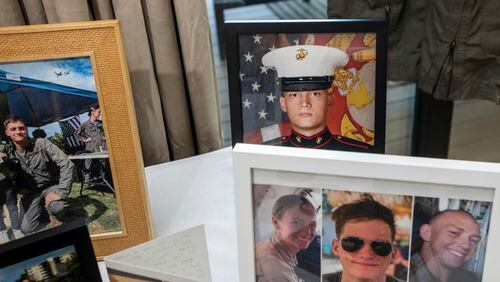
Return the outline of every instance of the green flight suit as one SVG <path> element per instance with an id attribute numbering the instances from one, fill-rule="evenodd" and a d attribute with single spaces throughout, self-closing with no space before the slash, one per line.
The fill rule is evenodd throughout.
<path id="1" fill-rule="evenodd" d="M 81 141 L 89 137 L 92 139 L 89 142 L 85 143 L 85 150 L 91 152 L 101 151 L 101 149 L 106 150 L 104 132 L 101 120 L 98 120 L 94 123 L 89 120 L 83 122 L 75 134 Z M 89 159 L 85 159 L 84 164 L 85 169 L 84 176 L 84 182 L 90 182 L 93 174 L 95 174 L 99 166 L 103 165 L 101 160 Z"/>
<path id="2" fill-rule="evenodd" d="M 42 227 L 40 222 L 43 215 L 47 213 L 56 217 L 60 217 L 64 211 L 65 201 L 71 190 L 73 179 L 73 164 L 68 158 L 63 151 L 46 139 L 39 138 L 35 139 L 31 139 L 28 146 L 25 151 L 12 149 L 8 151 L 9 158 L 18 162 L 19 166 L 16 182 L 17 190 L 22 195 L 21 202 L 24 213 L 21 224 L 21 230 L 26 234 L 33 232 Z M 55 192 L 63 199 L 51 202 L 48 206 L 45 205 L 45 196 L 50 192 Z"/>
<path id="3" fill-rule="evenodd" d="M 83 122 L 75 134 L 81 141 L 89 137 L 92 139 L 90 142 L 85 143 L 85 148 L 87 151 L 94 152 L 98 150 L 100 145 L 105 150 L 105 141 L 103 128 L 102 121 L 98 120 L 93 124 L 90 120 L 86 120 L 88 121 Z"/>

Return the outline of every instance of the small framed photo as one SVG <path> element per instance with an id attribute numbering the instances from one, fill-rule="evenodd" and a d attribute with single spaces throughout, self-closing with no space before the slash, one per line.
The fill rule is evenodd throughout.
<path id="1" fill-rule="evenodd" d="M 365 152 L 383 153 L 385 149 L 387 39 L 386 22 L 377 20 L 295 20 L 293 21 L 238 21 L 225 23 L 232 138 L 233 146 L 237 143 L 244 143 Z"/>
<path id="2" fill-rule="evenodd" d="M 110 281 L 117 282 L 127 282 L 131 281 L 138 282 L 162 282 L 161 280 L 155 279 L 150 278 L 138 275 L 128 273 L 115 270 L 108 268 L 107 270 Z"/>
<path id="3" fill-rule="evenodd" d="M 0 204 L 7 206 L 5 217 L 0 215 L 0 243 L 30 235 L 51 226 L 57 226 L 81 217 L 87 221 L 97 257 L 101 257 L 149 240 L 153 238 L 140 144 L 119 20 L 39 25 L 0 28 L 0 156 L 2 160 L 0 164 Z"/>
<path id="4" fill-rule="evenodd" d="M 84 281 L 102 281 L 88 231 L 84 221 L 76 221 L 37 233 L 23 238 L 0 245 L 0 281 Z"/>
<path id="5" fill-rule="evenodd" d="M 500 257 L 495 250 L 499 247 L 497 242 L 499 210 L 494 203 L 500 201 L 500 164 L 355 153 L 312 150 L 238 143 L 233 151 L 240 281 L 267 281 L 271 280 L 306 281 L 354 281 L 358 280 L 377 281 L 433 281 L 441 278 L 447 281 L 496 281 L 495 263 Z"/>

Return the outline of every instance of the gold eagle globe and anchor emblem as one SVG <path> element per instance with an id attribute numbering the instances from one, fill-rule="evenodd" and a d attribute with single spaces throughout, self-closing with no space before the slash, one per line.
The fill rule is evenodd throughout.
<path id="1" fill-rule="evenodd" d="M 306 49 L 302 48 L 300 48 L 299 50 L 298 48 L 296 55 L 296 59 L 300 61 L 304 59 L 305 59 L 308 54 L 308 51 Z"/>

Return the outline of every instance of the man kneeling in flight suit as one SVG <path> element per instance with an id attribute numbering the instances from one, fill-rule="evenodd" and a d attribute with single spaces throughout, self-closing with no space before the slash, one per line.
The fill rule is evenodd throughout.
<path id="1" fill-rule="evenodd" d="M 373 146 L 359 141 L 332 134 L 327 127 L 327 117 L 328 109 L 332 102 L 332 94 L 328 93 L 334 79 L 333 74 L 336 68 L 346 65 L 349 59 L 348 55 L 339 49 L 314 45 L 300 45 L 276 49 L 263 56 L 262 62 L 264 66 L 276 68 L 277 74 L 280 79 L 282 94 L 280 98 L 280 104 L 282 111 L 287 113 L 292 129 L 292 134 L 267 141 L 265 144 L 295 147 L 318 148 L 335 150 L 358 151 L 369 151 Z"/>
<path id="2" fill-rule="evenodd" d="M 72 180 L 73 164 L 64 153 L 55 145 L 49 141 L 43 138 L 29 139 L 27 128 L 24 121 L 18 117 L 11 116 L 5 120 L 4 125 L 6 134 L 11 140 L 12 144 L 11 148 L 0 154 L 0 158 L 7 158 L 16 161 L 18 165 L 16 181 L 16 186 L 18 193 L 22 195 L 21 204 L 24 214 L 21 224 L 21 229 L 24 234 L 28 234 L 36 231 L 44 227 L 43 220 L 43 216 L 49 215 L 50 222 L 54 225 L 62 224 L 60 220 L 66 205 L 65 201 L 71 190 Z"/>

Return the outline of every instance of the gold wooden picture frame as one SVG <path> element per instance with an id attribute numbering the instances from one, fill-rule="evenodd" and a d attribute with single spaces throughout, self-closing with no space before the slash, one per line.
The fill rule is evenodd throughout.
<path id="1" fill-rule="evenodd" d="M 83 58 L 91 65 L 98 105 L 102 115 L 102 127 L 104 131 L 107 159 L 112 180 L 111 188 L 116 206 L 115 218 L 119 220 L 119 227 L 112 231 L 90 232 L 96 256 L 99 258 L 152 239 L 153 232 L 144 173 L 144 168 L 129 76 L 120 25 L 118 20 L 88 22 L 8 27 L 0 28 L 0 66 L 35 62 L 60 61 Z M 23 80 L 22 74 L 8 73 L 11 80 Z M 70 74 L 69 70 L 52 71 L 55 76 Z M 80 194 L 87 193 L 82 179 Z M 83 107 L 75 116 L 84 114 Z M 93 218 L 86 218 L 90 225 Z M 87 211 L 87 217 L 94 216 Z M 105 193 L 96 189 L 95 193 Z M 74 183 L 71 190 L 75 189 Z"/>

